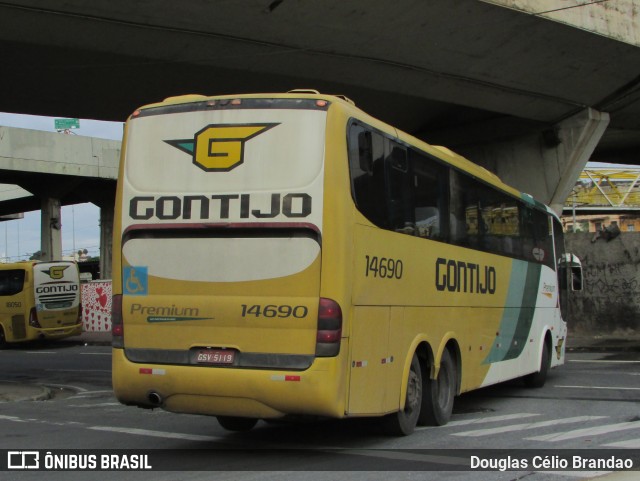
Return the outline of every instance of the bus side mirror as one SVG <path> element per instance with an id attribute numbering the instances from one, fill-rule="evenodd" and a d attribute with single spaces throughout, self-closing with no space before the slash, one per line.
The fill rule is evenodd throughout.
<path id="1" fill-rule="evenodd" d="M 577 255 L 566 253 L 561 260 L 562 264 L 567 268 L 570 274 L 571 284 L 571 291 L 583 291 L 583 272 L 581 262 Z"/>
<path id="2" fill-rule="evenodd" d="M 583 287 L 583 281 L 582 266 L 571 266 L 571 270 L 572 288 L 573 291 L 582 291 Z"/>

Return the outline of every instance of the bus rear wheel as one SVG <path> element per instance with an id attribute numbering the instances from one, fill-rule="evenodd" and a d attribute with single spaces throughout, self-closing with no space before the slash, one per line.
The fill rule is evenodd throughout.
<path id="1" fill-rule="evenodd" d="M 4 330 L 2 326 L 0 326 L 0 349 L 7 347 L 7 344 L 5 335 Z"/>
<path id="2" fill-rule="evenodd" d="M 436 380 L 425 377 L 424 387 L 424 391 L 418 424 L 422 425 L 441 426 L 446 424 L 449 420 L 452 414 L 454 399 L 456 392 L 456 367 L 449 351 L 445 349 L 442 355 L 438 375 Z"/>
<path id="3" fill-rule="evenodd" d="M 259 419 L 253 418 L 249 418 L 230 416 L 217 416 L 218 423 L 226 430 L 239 432 L 251 430 L 257 423 Z"/>
<path id="4" fill-rule="evenodd" d="M 416 354 L 414 354 L 408 376 L 407 385 L 407 390 L 404 408 L 383 418 L 383 427 L 388 434 L 396 436 L 405 436 L 411 434 L 416 427 L 422 402 L 422 373 L 420 363 Z"/>
<path id="5" fill-rule="evenodd" d="M 543 345 L 542 356 L 540 370 L 538 371 L 523 377 L 523 380 L 526 387 L 533 388 L 539 388 L 543 387 L 546 381 L 551 361 L 549 346 L 546 340 Z"/>

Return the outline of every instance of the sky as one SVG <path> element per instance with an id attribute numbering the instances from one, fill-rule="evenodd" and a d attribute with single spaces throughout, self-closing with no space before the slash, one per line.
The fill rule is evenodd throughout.
<path id="1" fill-rule="evenodd" d="M 63 206 L 62 211 L 62 244 L 63 256 L 72 255 L 79 250 L 87 249 L 89 256 L 99 256 L 100 237 L 99 220 L 99 208 L 93 204 L 87 203 L 73 206 Z M 40 211 L 25 212 L 23 219 L 0 222 L 0 262 L 11 262 L 28 259 L 34 253 L 40 250 Z M 71 135 L 88 136 L 121 141 L 123 129 L 123 123 L 80 119 L 80 128 L 73 130 Z M 0 112 L 0 126 L 12 127 L 55 132 L 54 121 L 55 117 L 45 117 L 28 115 L 4 113 Z"/>

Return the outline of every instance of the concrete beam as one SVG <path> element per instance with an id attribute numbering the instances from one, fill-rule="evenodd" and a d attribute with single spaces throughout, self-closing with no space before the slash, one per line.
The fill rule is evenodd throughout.
<path id="1" fill-rule="evenodd" d="M 117 179 L 121 142 L 95 138 L 8 127 L 0 127 L 0 170 L 21 172 L 51 174 L 109 179 L 113 181 Z"/>
<path id="2" fill-rule="evenodd" d="M 566 199 L 569 195 L 575 183 L 605 131 L 609 121 L 609 114 L 588 108 L 544 130 L 492 144 L 469 146 L 460 149 L 461 153 L 473 161 L 496 173 L 503 181 L 551 206 L 557 213 L 561 214 Z"/>

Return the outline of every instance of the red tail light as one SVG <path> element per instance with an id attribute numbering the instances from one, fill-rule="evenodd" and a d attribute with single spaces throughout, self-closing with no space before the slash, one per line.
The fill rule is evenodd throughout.
<path id="1" fill-rule="evenodd" d="M 29 325 L 32 327 L 37 328 L 41 328 L 41 324 L 40 326 L 38 319 L 36 307 L 32 307 L 30 311 L 29 320 Z"/>
<path id="2" fill-rule="evenodd" d="M 342 314 L 341 309 L 338 303 L 330 299 L 324 298 L 320 298 L 318 316 L 317 340 L 316 345 L 316 357 L 330 357 L 337 356 L 340 350 L 340 346 L 342 334 Z"/>
<path id="3" fill-rule="evenodd" d="M 112 299 L 112 347 L 119 348 L 124 348 L 124 330 L 122 314 L 122 295 L 114 295 Z"/>

